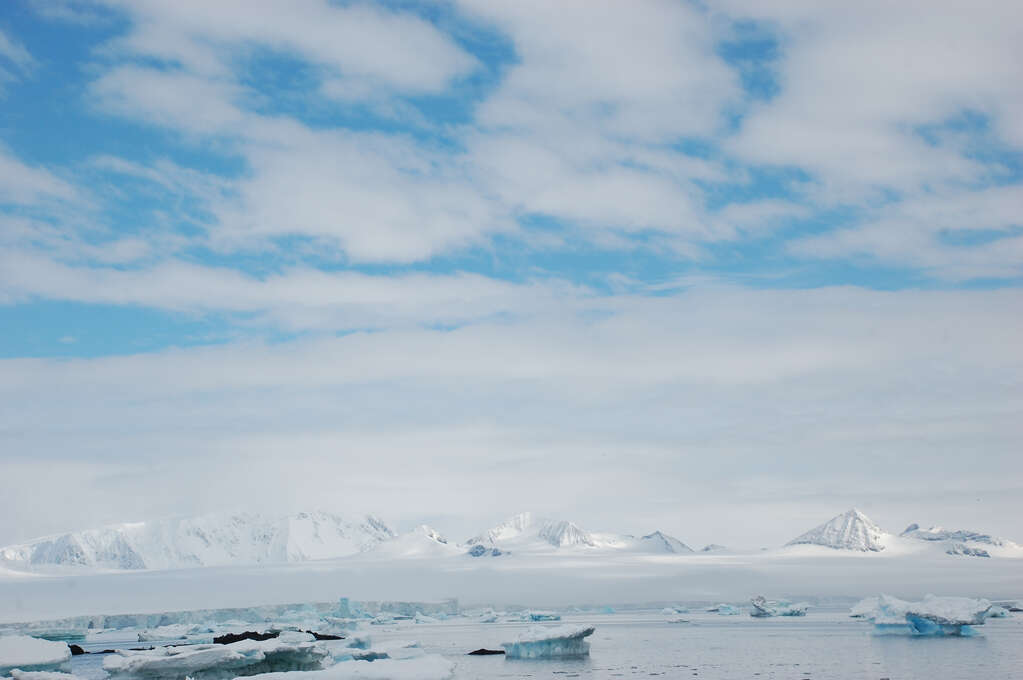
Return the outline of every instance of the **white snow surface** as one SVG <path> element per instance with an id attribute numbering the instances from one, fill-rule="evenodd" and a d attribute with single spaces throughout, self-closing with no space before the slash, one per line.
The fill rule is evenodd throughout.
<path id="1" fill-rule="evenodd" d="M 210 515 L 121 524 L 41 538 L 27 543 L 0 548 L 0 565 L 27 570 L 50 566 L 78 566 L 130 570 L 294 562 L 347 556 L 368 550 L 396 535 L 379 519 L 368 515 L 353 521 L 327 512 L 303 512 L 283 517 L 271 517 L 255 514 Z"/>
<path id="2" fill-rule="evenodd" d="M 428 654 L 409 659 L 381 659 L 370 662 L 357 660 L 342 662 L 323 670 L 314 671 L 264 674 L 259 676 L 259 680 L 440 680 L 446 680 L 452 676 L 454 665 L 442 656 L 435 654 Z"/>
<path id="3" fill-rule="evenodd" d="M 0 676 L 7 675 L 12 669 L 20 669 L 24 671 L 70 671 L 71 652 L 69 646 L 64 642 L 51 641 L 20 635 L 0 636 Z"/>
<path id="4" fill-rule="evenodd" d="M 862 512 L 854 508 L 839 515 L 790 541 L 787 545 L 799 545 L 803 544 L 818 545 L 841 550 L 871 551 L 876 552 L 884 550 L 886 533 L 882 530 Z"/>
<path id="5" fill-rule="evenodd" d="M 424 524 L 410 531 L 378 544 L 366 552 L 366 556 L 371 559 L 380 557 L 401 558 L 424 558 L 439 557 L 464 554 L 465 549 L 449 541 L 433 528 Z"/>

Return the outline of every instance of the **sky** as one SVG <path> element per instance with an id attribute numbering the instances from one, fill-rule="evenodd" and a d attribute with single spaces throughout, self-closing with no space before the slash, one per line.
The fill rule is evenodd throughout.
<path id="1" fill-rule="evenodd" d="M 0 11 L 0 544 L 115 522 L 210 512 L 324 510 L 378 514 L 400 529 L 425 521 L 460 540 L 522 509 L 574 521 L 588 529 L 637 533 L 661 529 L 692 544 L 777 545 L 854 505 L 895 532 L 910 522 L 972 527 L 1023 540 L 1023 47 L 1018 37 L 1023 5 L 1012 2 L 614 1 L 432 0 L 428 2 L 9 0 Z"/>

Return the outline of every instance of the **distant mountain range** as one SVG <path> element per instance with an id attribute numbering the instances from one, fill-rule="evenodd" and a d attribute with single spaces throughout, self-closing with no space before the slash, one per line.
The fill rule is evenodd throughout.
<path id="1" fill-rule="evenodd" d="M 399 536 L 380 519 L 369 515 L 352 520 L 328 512 L 305 512 L 292 515 L 270 517 L 257 514 L 229 514 L 129 523 L 41 538 L 0 549 L 0 566 L 18 570 L 72 567 L 131 570 L 297 562 L 348 557 L 361 554 L 377 559 L 442 558 L 447 557 L 486 558 L 561 553 L 594 555 L 624 554 L 708 557 L 729 550 L 713 543 L 696 552 L 679 539 L 659 531 L 639 536 L 588 531 L 569 521 L 543 518 L 524 511 L 461 543 L 450 541 L 426 524 Z M 933 527 L 925 530 L 914 524 L 898 535 L 885 532 L 859 510 L 852 509 L 791 540 L 785 549 L 824 547 L 832 550 L 871 553 L 911 551 L 926 545 L 941 547 L 947 554 L 962 557 L 1023 556 L 1023 548 L 1010 541 L 981 532 Z"/>
<path id="2" fill-rule="evenodd" d="M 113 569 L 157 569 L 246 564 L 296 562 L 349 555 L 368 550 L 382 542 L 395 538 L 396 534 L 380 519 L 368 515 L 352 522 L 335 514 L 320 512 L 305 512 L 282 517 L 268 517 L 256 514 L 209 515 L 191 518 L 158 520 L 116 525 L 47 537 L 0 549 L 0 563 L 12 567 L 35 567 L 45 565 L 84 566 Z"/>

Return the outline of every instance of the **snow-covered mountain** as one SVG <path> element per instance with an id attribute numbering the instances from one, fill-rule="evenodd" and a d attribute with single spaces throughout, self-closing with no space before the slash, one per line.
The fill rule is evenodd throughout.
<path id="1" fill-rule="evenodd" d="M 642 542 L 646 542 L 644 547 L 648 547 L 650 552 L 661 552 L 679 554 L 693 553 L 694 550 L 678 539 L 668 535 L 664 534 L 659 530 L 638 539 Z"/>
<path id="2" fill-rule="evenodd" d="M 812 544 L 843 550 L 870 551 L 879 552 L 885 549 L 883 539 L 888 535 L 864 514 L 854 508 L 839 515 L 790 541 L 787 545 Z"/>
<path id="3" fill-rule="evenodd" d="M 954 529 L 948 529 L 938 526 L 933 526 L 927 529 L 922 529 L 918 524 L 912 523 L 899 535 L 906 538 L 929 541 L 947 541 L 967 543 L 981 543 L 1000 547 L 1014 544 L 1011 541 L 985 533 L 970 530 Z"/>
<path id="4" fill-rule="evenodd" d="M 199 517 L 167 519 L 116 525 L 41 538 L 27 543 L 0 548 L 0 564 L 20 569 L 49 566 L 80 566 L 132 570 L 265 563 L 297 562 L 345 556 L 365 551 L 396 535 L 381 519 L 366 516 L 354 521 L 327 512 L 304 512 L 282 517 L 271 517 L 255 514 L 207 515 Z"/>
<path id="5" fill-rule="evenodd" d="M 552 547 L 558 549 L 583 549 L 628 550 L 636 552 L 667 553 L 692 553 L 693 551 L 680 540 L 657 531 L 639 538 L 629 535 L 590 532 L 569 521 L 540 518 L 529 512 L 522 512 L 466 541 L 466 545 L 472 548 L 477 546 L 506 552 L 548 550 Z"/>

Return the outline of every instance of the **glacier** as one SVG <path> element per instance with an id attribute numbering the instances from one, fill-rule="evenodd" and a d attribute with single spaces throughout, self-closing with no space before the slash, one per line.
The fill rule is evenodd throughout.
<path id="1" fill-rule="evenodd" d="M 0 636 L 0 676 L 7 675 L 14 669 L 25 671 L 47 671 L 70 672 L 71 651 L 67 643 L 63 642 L 45 640 L 23 635 Z"/>
<path id="2" fill-rule="evenodd" d="M 883 541 L 886 534 L 862 512 L 855 508 L 839 515 L 788 542 L 789 546 L 806 544 L 823 546 L 835 549 L 879 552 L 885 549 Z"/>
<path id="3" fill-rule="evenodd" d="M 564 625 L 553 627 L 532 627 L 523 633 L 514 641 L 502 643 L 508 659 L 546 659 L 581 657 L 589 655 L 589 643 L 584 639 L 595 632 L 595 628 L 591 626 Z"/>
<path id="4" fill-rule="evenodd" d="M 852 608 L 853 615 L 874 623 L 874 633 L 880 635 L 938 636 L 970 636 L 974 634 L 973 626 L 983 625 L 986 619 L 991 615 L 992 605 L 988 600 L 962 597 L 939 597 L 928 594 L 921 602 L 910 602 L 883 594 L 875 598 L 866 598 Z"/>

